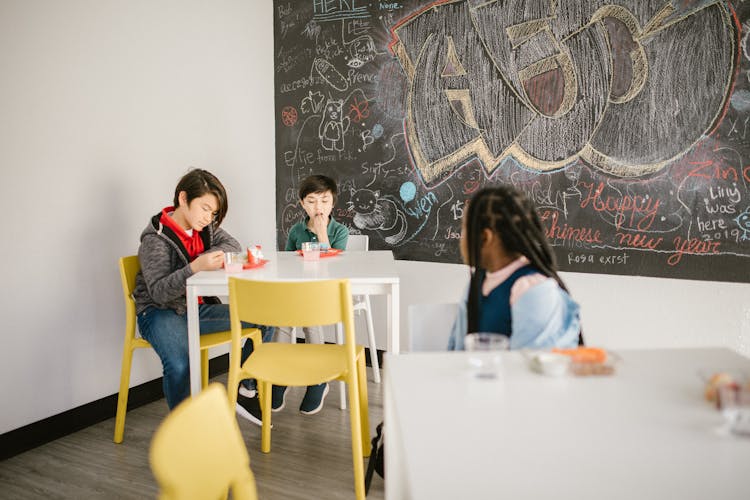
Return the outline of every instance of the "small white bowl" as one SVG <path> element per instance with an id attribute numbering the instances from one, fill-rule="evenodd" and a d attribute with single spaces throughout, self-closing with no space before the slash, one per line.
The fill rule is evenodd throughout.
<path id="1" fill-rule="evenodd" d="M 571 357 L 561 354 L 546 352 L 542 352 L 534 355 L 530 361 L 530 365 L 533 370 L 539 373 L 550 376 L 558 377 L 564 375 L 568 370 L 571 363 Z"/>

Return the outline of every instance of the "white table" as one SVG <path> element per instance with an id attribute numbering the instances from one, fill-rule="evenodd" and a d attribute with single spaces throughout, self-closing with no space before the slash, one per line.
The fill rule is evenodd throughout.
<path id="1" fill-rule="evenodd" d="M 186 288 L 191 394 L 196 395 L 201 389 L 198 301 L 198 296 L 228 296 L 228 276 L 234 276 L 250 279 L 273 281 L 297 281 L 331 279 L 350 279 L 352 294 L 367 295 L 387 295 L 387 351 L 396 355 L 399 351 L 399 278 L 392 252 L 388 251 L 346 251 L 338 256 L 323 258 L 316 262 L 305 262 L 302 257 L 295 252 L 279 252 L 267 254 L 265 258 L 270 260 L 264 267 L 231 274 L 222 271 L 204 271 L 195 274 L 188 279 Z"/>
<path id="2" fill-rule="evenodd" d="M 614 376 L 550 378 L 530 371 L 519 352 L 503 353 L 502 377 L 494 381 L 480 380 L 467 375 L 467 353 L 416 353 L 385 357 L 385 371 L 386 499 L 436 500 L 441 499 L 628 499 L 750 499 L 750 439 L 722 432 L 723 416 L 705 400 L 699 371 L 740 371 L 750 376 L 750 360 L 727 349 L 619 350 L 622 359 Z"/>

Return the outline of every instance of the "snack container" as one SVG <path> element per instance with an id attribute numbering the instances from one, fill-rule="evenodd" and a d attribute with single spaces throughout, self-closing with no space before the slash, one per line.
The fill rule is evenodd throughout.
<path id="1" fill-rule="evenodd" d="M 262 258 L 258 254 L 258 245 L 248 245 L 247 250 L 247 260 L 249 264 L 255 264 Z"/>
<path id="2" fill-rule="evenodd" d="M 302 244 L 302 249 L 303 259 L 306 261 L 316 261 L 320 259 L 320 247 L 319 243 L 315 242 L 306 242 Z"/>
<path id="3" fill-rule="evenodd" d="M 570 369 L 571 373 L 578 376 L 607 375 L 614 374 L 616 366 L 621 359 L 614 352 L 600 348 L 594 347 L 581 347 L 570 349 L 562 349 L 556 348 L 551 351 L 554 353 L 569 356 L 571 360 Z"/>
<path id="4" fill-rule="evenodd" d="M 243 266 L 244 260 L 244 255 L 240 252 L 225 252 L 224 257 L 224 268 L 226 272 L 231 273 L 235 273 L 243 270 Z"/>
<path id="5" fill-rule="evenodd" d="M 729 429 L 732 433 L 746 436 L 750 436 L 750 386 L 746 379 L 743 384 L 729 385 L 725 385 L 718 388 L 718 405 Z"/>
<path id="6" fill-rule="evenodd" d="M 569 371 L 572 361 L 570 357 L 565 355 L 551 352 L 540 352 L 531 356 L 529 360 L 529 365 L 532 370 L 542 374 L 554 377 L 558 377 L 564 375 Z"/>

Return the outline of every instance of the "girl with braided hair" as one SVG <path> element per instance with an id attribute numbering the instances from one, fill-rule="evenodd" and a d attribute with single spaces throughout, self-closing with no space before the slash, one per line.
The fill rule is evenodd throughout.
<path id="1" fill-rule="evenodd" d="M 461 305 L 449 340 L 449 350 L 464 350 L 464 338 L 468 332 L 493 332 L 510 336 L 510 349 L 529 348 L 573 347 L 582 342 L 578 305 L 570 296 L 564 283 L 558 274 L 554 256 L 546 239 L 542 224 L 531 201 L 524 194 L 509 186 L 496 186 L 478 191 L 470 201 L 462 224 L 461 253 L 464 260 L 471 268 L 471 279 L 466 303 Z"/>

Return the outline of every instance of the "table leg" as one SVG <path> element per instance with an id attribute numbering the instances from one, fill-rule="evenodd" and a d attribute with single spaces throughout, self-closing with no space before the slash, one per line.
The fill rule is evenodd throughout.
<path id="1" fill-rule="evenodd" d="M 345 382 L 339 381 L 340 404 L 339 405 L 341 410 L 345 410 L 347 407 L 347 391 Z M 336 340 L 337 344 L 344 345 L 344 337 L 343 326 L 341 322 L 340 322 L 335 325 L 336 336 Z"/>
<path id="2" fill-rule="evenodd" d="M 200 333 L 199 312 L 198 299 L 194 287 L 188 285 L 186 289 L 187 312 L 188 334 L 189 364 L 190 368 L 190 381 L 191 395 L 197 395 L 201 390 L 201 370 L 200 347 Z"/>
<path id="3" fill-rule="evenodd" d="M 409 490 L 406 470 L 406 466 L 399 425 L 399 421 L 396 413 L 395 402 L 387 362 L 388 352 L 384 358 L 383 404 L 385 433 L 384 440 L 385 445 L 388 449 L 388 453 L 384 457 L 384 467 L 388 480 L 384 482 L 385 496 L 386 500 L 395 499 L 407 499 L 411 497 Z M 375 453 L 374 448 L 371 453 Z"/>
<path id="4" fill-rule="evenodd" d="M 400 327 L 400 320 L 399 303 L 400 299 L 399 294 L 399 284 L 395 283 L 390 285 L 390 293 L 388 293 L 387 308 L 387 352 L 397 354 L 400 352 L 400 335 L 399 331 Z"/>

